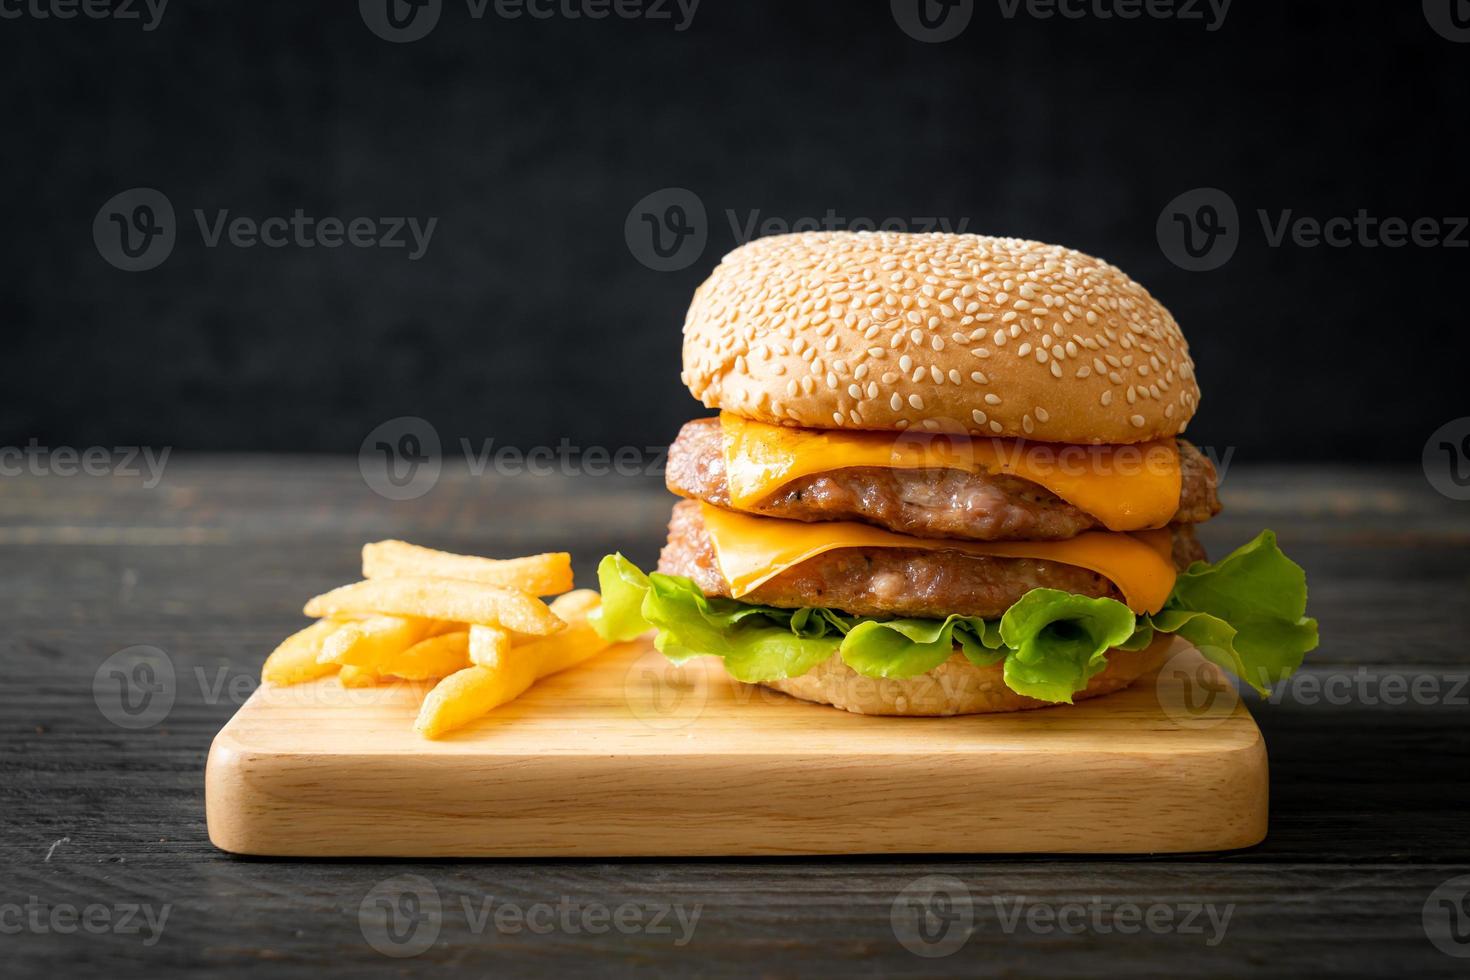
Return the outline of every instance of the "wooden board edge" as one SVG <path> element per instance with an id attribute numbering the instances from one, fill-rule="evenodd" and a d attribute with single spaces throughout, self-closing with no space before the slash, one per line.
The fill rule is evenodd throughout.
<path id="1" fill-rule="evenodd" d="M 227 726 L 212 746 L 206 769 L 206 811 L 210 840 L 219 850 L 242 855 L 297 857 L 582 858 L 841 855 L 846 854 L 1167 854 L 1237 850 L 1259 844 L 1267 832 L 1269 784 L 1265 744 L 1251 720 L 1256 738 L 1226 752 L 1178 755 L 1171 770 L 1159 772 L 1158 757 L 1097 753 L 1060 770 L 1059 778 L 1069 781 L 1066 807 L 1102 819 L 1051 835 L 1006 824 L 1006 804 L 984 810 L 985 794 L 967 794 L 964 780 L 998 780 L 1008 799 L 1017 799 L 1033 777 L 1020 766 L 1006 769 L 999 760 L 957 773 L 954 786 L 924 802 L 936 821 L 890 836 L 864 827 L 844 829 L 843 819 L 775 819 L 753 802 L 747 812 L 708 806 L 681 813 L 677 832 L 635 811 L 675 785 L 679 799 L 734 800 L 736 808 L 755 788 L 784 783 L 797 811 L 821 812 L 827 786 L 804 778 L 803 766 L 834 764 L 832 759 L 732 757 L 705 784 L 679 767 L 688 762 L 672 756 L 638 760 L 640 772 L 629 782 L 630 811 L 619 812 L 617 798 L 593 820 L 556 827 L 493 811 L 508 786 L 472 757 L 445 756 L 431 765 L 456 773 L 469 795 L 439 804 L 371 808 L 370 833 L 355 832 L 366 810 L 352 806 L 350 789 L 423 776 L 423 761 L 403 756 L 331 757 L 255 753 L 236 746 Z M 564 757 L 498 759 L 510 774 L 535 764 L 553 787 L 586 786 L 589 760 Z M 893 773 L 864 791 L 878 798 L 903 798 L 905 756 L 846 759 L 847 763 Z M 1150 801 L 1115 800 L 1096 776 L 1114 770 L 1126 778 L 1155 780 L 1169 792 Z M 323 764 L 333 765 L 348 791 L 313 794 L 301 790 L 316 783 Z M 1155 805 L 1187 809 L 1189 819 L 1161 822 Z"/>

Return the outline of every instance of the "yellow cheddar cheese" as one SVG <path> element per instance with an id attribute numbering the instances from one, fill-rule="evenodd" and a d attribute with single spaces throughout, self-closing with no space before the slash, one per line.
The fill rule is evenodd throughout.
<path id="1" fill-rule="evenodd" d="M 961 552 L 981 556 L 1043 559 L 1090 569 L 1115 583 L 1129 607 L 1138 614 L 1160 610 L 1173 588 L 1177 572 L 1170 558 L 1170 534 L 1166 529 L 1136 533 L 1089 531 L 1068 540 L 1039 542 L 987 542 L 925 539 L 906 536 L 862 524 L 846 522 L 805 523 L 732 512 L 701 503 L 703 522 L 710 536 L 719 566 L 735 598 L 743 597 L 783 571 L 826 552 L 844 548 L 898 548 Z"/>
<path id="2" fill-rule="evenodd" d="M 1085 446 L 1006 439 L 902 433 L 809 430 L 772 425 L 725 413 L 720 414 L 727 480 L 732 507 L 746 511 L 785 485 L 804 476 L 852 467 L 947 468 L 1016 476 L 1035 483 L 1092 516 L 1112 532 L 1164 527 L 1178 510 L 1182 481 L 1177 443 L 1172 437 L 1134 445 Z"/>

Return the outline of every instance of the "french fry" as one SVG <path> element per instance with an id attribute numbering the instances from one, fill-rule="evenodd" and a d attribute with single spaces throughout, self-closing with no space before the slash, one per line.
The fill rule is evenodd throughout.
<path id="1" fill-rule="evenodd" d="M 401 616 L 411 616 L 473 624 L 500 626 L 517 632 L 540 636 L 549 635 L 563 629 L 565 624 L 539 599 L 520 590 L 440 578 L 403 577 L 371 579 L 338 588 L 310 600 L 305 607 L 307 616 L 320 616 L 365 612 Z"/>
<path id="2" fill-rule="evenodd" d="M 569 623 L 563 632 L 497 651 L 470 667 L 448 676 L 431 690 L 422 705 L 414 728 L 426 738 L 437 738 L 471 722 L 520 695 L 539 679 L 579 664 L 609 646 L 590 626 L 586 617 L 601 601 L 595 592 L 570 593 L 554 601 L 551 607 Z M 470 640 L 472 660 L 474 656 L 475 637 L 473 627 Z M 495 641 L 486 638 L 487 646 Z"/>
<path id="3" fill-rule="evenodd" d="M 289 685 L 300 683 L 331 674 L 337 670 L 336 663 L 321 663 L 318 659 L 324 641 L 344 624 L 338 621 L 323 619 L 293 634 L 281 643 L 266 659 L 261 672 L 262 680 L 270 684 Z"/>
<path id="4" fill-rule="evenodd" d="M 368 668 L 380 672 L 381 665 L 423 639 L 432 625 L 432 621 L 418 618 L 380 615 L 342 626 L 323 642 L 319 662 Z"/>
<path id="5" fill-rule="evenodd" d="M 512 559 L 494 559 L 454 554 L 394 540 L 385 540 L 364 545 L 362 552 L 363 578 L 368 579 L 410 577 L 419 578 L 446 578 L 521 590 L 534 595 L 556 595 L 574 588 L 569 553 L 557 552 Z"/>
<path id="6" fill-rule="evenodd" d="M 511 633 L 497 627 L 472 625 L 469 631 L 469 641 L 468 652 L 471 663 L 483 666 L 494 666 L 512 645 Z"/>
<path id="7" fill-rule="evenodd" d="M 537 640 L 512 649 L 510 656 L 517 658 L 524 658 L 536 664 L 536 680 L 573 667 L 607 648 L 610 644 L 601 638 L 584 618 L 555 636 Z"/>
<path id="8" fill-rule="evenodd" d="M 470 666 L 470 632 L 460 630 L 426 638 L 384 662 L 379 669 L 384 673 L 410 680 L 439 679 Z M 472 627 L 472 629 L 489 629 L 485 627 Z"/>
<path id="9" fill-rule="evenodd" d="M 477 719 L 522 692 L 531 682 L 531 678 L 512 677 L 506 672 L 480 666 L 470 666 L 441 680 L 426 696 L 415 724 L 415 731 L 427 738 L 438 738 Z M 522 679 L 526 682 L 517 688 Z"/>
<path id="10" fill-rule="evenodd" d="M 361 688 L 379 685 L 383 682 L 383 678 L 375 671 L 369 668 L 348 665 L 342 667 L 338 675 L 340 683 L 346 688 Z"/>
<path id="11" fill-rule="evenodd" d="M 592 611 L 600 607 L 601 599 L 599 592 L 592 589 L 580 589 L 557 596 L 550 604 L 551 611 L 569 625 L 579 621 L 585 621 Z"/>

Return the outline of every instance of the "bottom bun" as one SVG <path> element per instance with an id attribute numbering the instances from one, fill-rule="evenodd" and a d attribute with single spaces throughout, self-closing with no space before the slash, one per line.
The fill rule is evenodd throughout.
<path id="1" fill-rule="evenodd" d="M 1004 684 L 1002 662 L 980 668 L 958 652 L 933 670 L 911 678 L 871 678 L 857 673 L 835 655 L 799 677 L 760 682 L 765 686 L 802 699 L 862 714 L 917 717 L 1006 712 L 1052 707 L 1057 705 L 1017 694 Z M 1107 668 L 1092 678 L 1085 689 L 1074 694 L 1074 701 L 1120 691 L 1139 678 L 1159 668 L 1166 661 L 1173 637 L 1161 634 L 1142 651 L 1109 650 Z"/>

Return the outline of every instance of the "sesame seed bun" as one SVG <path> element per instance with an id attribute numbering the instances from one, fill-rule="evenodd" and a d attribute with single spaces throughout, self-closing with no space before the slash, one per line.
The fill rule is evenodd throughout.
<path id="1" fill-rule="evenodd" d="M 682 380 L 704 405 L 765 422 L 820 429 L 927 430 L 1077 443 L 1133 443 L 1183 433 L 1200 396 L 1187 345 L 1170 313 L 1124 272 L 1100 260 L 1060 246 L 975 235 L 821 232 L 759 238 L 730 252 L 696 292 L 684 328 Z"/>
<path id="2" fill-rule="evenodd" d="M 768 681 L 762 684 L 801 699 L 826 704 L 859 714 L 919 717 L 1005 712 L 1050 707 L 1050 703 L 1018 695 L 1004 685 L 1002 664 L 978 668 L 958 652 L 930 672 L 908 679 L 874 679 L 856 673 L 835 655 L 799 677 Z M 1074 701 L 1114 693 L 1164 665 L 1174 637 L 1161 634 L 1142 652 L 1109 651 L 1107 668 L 1092 678 L 1084 690 L 1074 694 Z"/>

